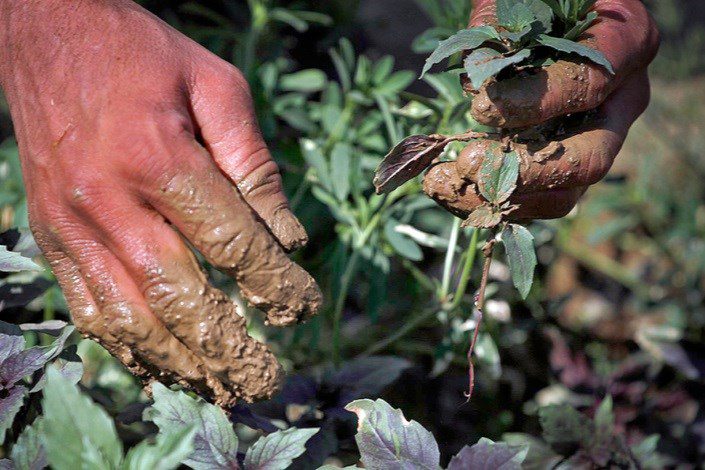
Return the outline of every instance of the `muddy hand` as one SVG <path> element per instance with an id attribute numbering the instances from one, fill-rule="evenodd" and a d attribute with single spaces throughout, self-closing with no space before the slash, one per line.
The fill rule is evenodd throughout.
<path id="1" fill-rule="evenodd" d="M 466 80 L 462 86 L 473 95 L 471 114 L 482 124 L 516 130 L 539 126 L 555 118 L 585 111 L 596 110 L 589 122 L 566 130 L 560 137 L 516 146 L 521 162 L 519 183 L 511 202 L 522 206 L 509 217 L 515 220 L 554 218 L 565 216 L 589 186 L 604 177 L 620 149 L 631 125 L 647 106 L 649 98 L 649 84 L 646 69 L 658 49 L 659 37 L 654 23 L 640 0 L 597 0 L 593 8 L 599 13 L 598 19 L 580 38 L 585 44 L 602 52 L 614 67 L 615 76 L 595 64 L 560 60 L 532 75 L 487 82 L 480 90 L 473 90 Z M 483 202 L 475 190 L 476 173 L 488 143 L 474 142 L 463 152 L 458 161 L 434 166 L 424 179 L 424 190 L 442 205 L 460 216 L 465 216 Z M 471 26 L 494 23 L 495 0 L 479 0 L 470 22 Z"/>
<path id="2" fill-rule="evenodd" d="M 57 0 L 25 1 L 0 5 L 0 80 L 8 100 L 19 145 L 33 231 L 65 293 L 75 324 L 84 334 L 98 341 L 143 379 L 184 383 L 226 406 L 239 398 L 251 400 L 269 397 L 276 389 L 281 373 L 273 354 L 246 334 L 245 321 L 225 294 L 211 287 L 182 235 L 211 263 L 234 277 L 248 301 L 265 311 L 270 324 L 289 325 L 316 313 L 321 295 L 314 280 L 285 254 L 306 243 L 306 233 L 288 207 L 277 168 L 259 133 L 246 81 L 237 70 L 128 0 L 65 2 Z"/>

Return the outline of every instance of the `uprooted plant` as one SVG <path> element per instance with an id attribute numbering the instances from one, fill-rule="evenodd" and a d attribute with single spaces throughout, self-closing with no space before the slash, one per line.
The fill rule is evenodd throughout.
<path id="1" fill-rule="evenodd" d="M 531 288 L 536 260 L 532 234 L 523 226 L 512 222 L 512 214 L 520 208 L 520 204 L 509 200 L 521 182 L 520 169 L 526 167 L 524 159 L 530 157 L 538 163 L 563 150 L 562 144 L 546 137 L 555 130 L 556 122 L 538 129 L 498 129 L 494 132 L 475 132 L 471 130 L 454 135 L 413 135 L 403 140 L 390 151 L 376 170 L 374 183 L 377 194 L 389 193 L 420 174 L 428 167 L 442 158 L 449 143 L 457 141 L 474 143 L 486 141 L 477 147 L 485 150 L 479 161 L 468 164 L 475 169 L 459 175 L 465 182 L 462 188 L 454 187 L 456 179 L 443 170 L 428 175 L 424 183 L 425 192 L 454 213 L 465 218 L 462 225 L 491 230 L 482 251 L 485 259 L 479 291 L 475 299 L 478 321 L 471 339 L 468 353 L 469 385 L 466 395 L 469 400 L 474 387 L 474 369 L 472 357 L 482 316 L 485 292 L 494 246 L 498 240 L 503 243 L 513 282 L 524 299 Z M 534 72 L 567 56 L 576 55 L 603 67 L 612 75 L 612 66 L 601 53 L 585 44 L 576 41 L 598 17 L 598 13 L 590 10 L 596 0 L 497 0 L 496 5 L 496 25 L 486 24 L 462 30 L 440 43 L 427 60 L 421 73 L 422 77 L 435 64 L 458 53 L 464 53 L 463 72 L 473 92 L 501 79 Z M 469 206 L 467 211 L 460 210 L 448 201 L 446 195 L 450 190 L 459 198 L 468 192 L 479 193 L 479 204 Z M 532 141 L 540 141 L 540 150 L 526 152 Z M 458 174 L 466 169 L 459 163 Z"/>

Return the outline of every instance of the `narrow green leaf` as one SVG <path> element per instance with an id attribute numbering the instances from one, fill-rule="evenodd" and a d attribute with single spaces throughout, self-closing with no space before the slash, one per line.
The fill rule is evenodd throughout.
<path id="1" fill-rule="evenodd" d="M 499 40 L 500 37 L 497 31 L 491 26 L 481 26 L 459 31 L 449 38 L 441 42 L 425 62 L 421 75 L 422 78 L 429 69 L 435 64 L 461 51 L 474 49 L 478 47 L 488 40 Z"/>
<path id="2" fill-rule="evenodd" d="M 376 62 L 373 68 L 372 75 L 372 82 L 374 85 L 378 85 L 385 81 L 391 73 L 393 69 L 394 63 L 394 58 L 390 55 L 386 55 Z"/>
<path id="3" fill-rule="evenodd" d="M 533 242 L 533 237 L 529 231 L 523 226 L 515 224 L 509 224 L 502 232 L 501 238 L 504 245 L 513 282 L 523 298 L 526 298 L 532 286 L 535 267 L 537 262 Z"/>
<path id="4" fill-rule="evenodd" d="M 486 80 L 491 77 L 496 75 L 508 66 L 522 62 L 530 56 L 531 52 L 529 49 L 524 49 L 511 56 L 505 56 L 495 50 L 487 48 L 477 49 L 467 56 L 464 62 L 464 68 L 474 88 L 479 89 Z"/>
<path id="5" fill-rule="evenodd" d="M 495 148 L 487 151 L 481 165 L 478 180 L 478 186 L 481 193 L 489 202 L 495 205 L 499 205 L 508 199 L 515 189 L 519 173 L 519 159 L 516 152 L 504 153 L 498 144 Z"/>
<path id="6" fill-rule="evenodd" d="M 577 22 L 564 36 L 565 39 L 572 40 L 577 40 L 582 33 L 589 28 L 592 24 L 598 17 L 598 13 L 593 11 L 593 12 L 588 13 L 584 20 Z"/>
<path id="7" fill-rule="evenodd" d="M 609 73 L 614 74 L 614 71 L 612 66 L 605 56 L 599 51 L 579 43 L 566 39 L 553 37 L 545 35 L 540 35 L 537 39 L 538 42 L 543 45 L 567 54 L 576 54 L 586 58 L 598 65 L 603 66 Z"/>
<path id="8" fill-rule="evenodd" d="M 384 231 L 386 239 L 398 254 L 413 261 L 419 261 L 424 258 L 421 248 L 410 238 L 396 231 L 396 228 L 399 224 L 399 222 L 390 218 L 385 224 Z"/>
<path id="9" fill-rule="evenodd" d="M 319 431 L 319 428 L 302 429 L 292 428 L 282 431 L 278 431 L 267 435 L 260 438 L 247 450 L 244 463 L 244 467 L 248 470 L 284 470 L 290 467 L 293 460 L 305 452 L 305 445 L 308 440 Z"/>
<path id="10" fill-rule="evenodd" d="M 612 435 L 614 428 L 614 424 L 613 401 L 611 396 L 607 395 L 602 401 L 595 414 L 594 420 L 596 429 L 604 438 Z"/>
<path id="11" fill-rule="evenodd" d="M 312 92 L 321 91 L 326 86 L 327 80 L 326 76 L 321 70 L 315 69 L 308 69 L 281 76 L 280 81 L 280 85 L 281 89 L 287 91 Z"/>
<path id="12" fill-rule="evenodd" d="M 402 91 L 408 87 L 414 79 L 414 74 L 410 71 L 398 71 L 389 76 L 390 77 L 374 89 L 376 93 L 389 97 L 396 97 L 398 93 Z"/>
<path id="13" fill-rule="evenodd" d="M 351 165 L 352 149 L 349 144 L 343 143 L 337 143 L 334 147 L 331 154 L 331 183 L 335 194 L 339 201 L 346 200 L 350 192 L 350 177 Z"/>
<path id="14" fill-rule="evenodd" d="M 330 191 L 332 190 L 332 184 L 328 163 L 325 158 L 318 145 L 315 141 L 308 139 L 301 139 L 300 144 L 303 156 L 309 166 L 311 166 L 315 171 L 319 181 L 323 187 Z"/>
<path id="15" fill-rule="evenodd" d="M 123 456 L 122 443 L 118 438 L 114 423 L 104 410 L 79 391 L 78 387 L 63 377 L 51 366 L 47 370 L 47 381 L 42 402 L 45 431 L 43 437 L 49 463 L 53 470 L 72 470 L 85 467 L 85 459 L 89 459 L 93 468 L 115 469 L 119 467 Z"/>

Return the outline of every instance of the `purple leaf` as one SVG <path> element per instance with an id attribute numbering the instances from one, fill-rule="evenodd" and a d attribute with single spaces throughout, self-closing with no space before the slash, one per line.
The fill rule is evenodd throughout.
<path id="1" fill-rule="evenodd" d="M 442 153 L 449 140 L 442 136 L 414 135 L 404 139 L 389 152 L 377 168 L 373 182 L 378 194 L 390 192 L 421 173 L 427 167 Z"/>
<path id="2" fill-rule="evenodd" d="M 274 470 L 288 468 L 294 459 L 302 454 L 305 450 L 305 444 L 312 436 L 318 432 L 318 428 L 302 429 L 290 428 L 283 431 L 279 431 L 262 437 L 255 442 L 247 451 L 244 463 L 244 467 L 249 470 Z"/>
<path id="3" fill-rule="evenodd" d="M 456 455 L 451 460 L 447 470 L 464 470 L 468 469 L 479 470 L 521 470 L 521 464 L 525 459 L 529 449 L 529 446 L 511 446 L 505 443 L 497 443 L 485 438 L 481 438 L 474 446 L 466 446 Z"/>
<path id="4" fill-rule="evenodd" d="M 341 390 L 340 400 L 345 404 L 355 399 L 372 396 L 378 396 L 381 391 L 396 380 L 404 370 L 411 367 L 411 363 L 405 359 L 389 356 L 371 356 L 350 361 L 346 363 L 326 382 Z"/>
<path id="5" fill-rule="evenodd" d="M 0 333 L 0 371 L 2 367 L 2 363 L 12 356 L 22 351 L 25 345 L 25 341 L 22 335 L 9 335 Z"/>
<path id="6" fill-rule="evenodd" d="M 432 434 L 415 421 L 407 421 L 400 410 L 394 409 L 383 400 L 379 399 L 375 401 L 364 399 L 355 401 L 347 405 L 346 409 L 356 414 L 358 418 L 358 430 L 355 438 L 361 455 L 361 459 L 366 468 L 403 469 L 409 468 L 420 469 L 438 469 L 440 456 L 438 446 Z"/>
<path id="7" fill-rule="evenodd" d="M 6 397 L 0 398 L 0 444 L 4 441 L 6 432 L 12 425 L 16 415 L 22 406 L 27 390 L 24 386 L 17 386 L 10 389 Z"/>
<path id="8" fill-rule="evenodd" d="M 0 380 L 5 386 L 16 383 L 24 377 L 33 373 L 41 368 L 49 361 L 60 354 L 66 340 L 74 329 L 74 326 L 68 326 L 63 330 L 61 334 L 51 345 L 43 347 L 33 347 L 20 352 L 6 359 L 0 366 Z"/>

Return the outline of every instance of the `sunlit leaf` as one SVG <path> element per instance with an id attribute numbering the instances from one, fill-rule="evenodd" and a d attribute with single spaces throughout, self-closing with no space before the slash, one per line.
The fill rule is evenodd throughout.
<path id="1" fill-rule="evenodd" d="M 461 51 L 474 49 L 478 47 L 488 40 L 500 40 L 498 32 L 491 26 L 484 25 L 468 29 L 461 30 L 452 36 L 445 40 L 440 42 L 437 47 L 433 52 L 426 60 L 421 75 L 422 78 L 433 65 Z"/>
<path id="2" fill-rule="evenodd" d="M 537 263 L 533 240 L 533 236 L 525 227 L 515 224 L 508 224 L 506 228 L 502 231 L 501 238 L 504 245 L 513 282 L 523 298 L 526 298 L 532 286 L 535 267 Z"/>
<path id="3" fill-rule="evenodd" d="M 481 48 L 475 50 L 465 58 L 464 63 L 465 70 L 474 88 L 478 90 L 487 79 L 496 75 L 508 66 L 519 63 L 528 58 L 532 52 L 528 49 L 523 49 L 512 55 L 506 56 L 492 49 L 486 48 Z"/>
<path id="4" fill-rule="evenodd" d="M 614 70 L 611 64 L 603 54 L 597 50 L 576 42 L 566 39 L 553 37 L 545 35 L 540 35 L 537 39 L 538 42 L 543 45 L 563 53 L 572 54 L 576 54 L 586 58 L 595 63 L 605 68 L 609 73 L 614 75 Z"/>
<path id="5" fill-rule="evenodd" d="M 511 195 L 515 189 L 519 173 L 519 158 L 515 152 L 506 153 L 497 145 L 496 147 L 487 151 L 484 158 L 479 171 L 477 184 L 481 194 L 492 204 L 498 205 L 506 201 Z"/>
<path id="6" fill-rule="evenodd" d="M 289 429 L 272 433 L 262 437 L 255 442 L 247 451 L 245 458 L 244 465 L 247 470 L 283 470 L 287 469 L 295 458 L 302 454 L 306 449 L 305 445 L 308 440 L 320 430 L 317 428 L 303 429 L 289 428 Z"/>
<path id="7" fill-rule="evenodd" d="M 404 139 L 387 154 L 376 170 L 373 182 L 378 194 L 390 192 L 421 173 L 436 158 L 440 156 L 448 142 L 444 138 L 425 135 L 413 135 Z"/>

